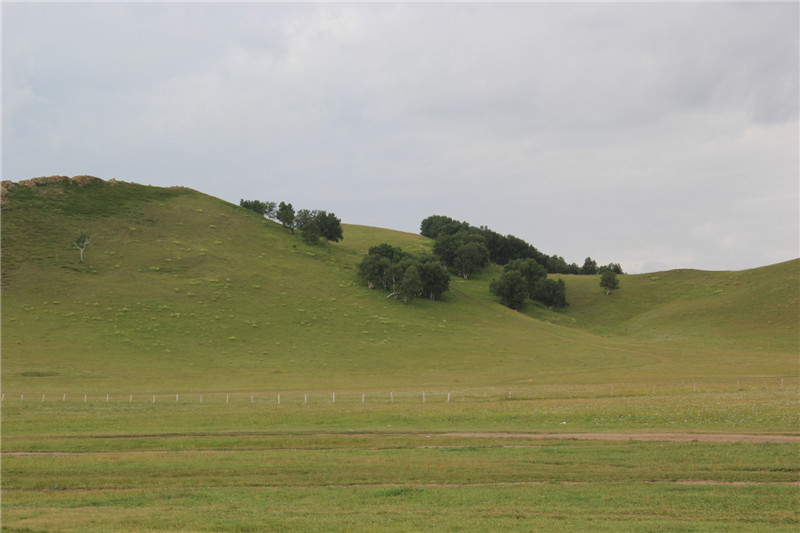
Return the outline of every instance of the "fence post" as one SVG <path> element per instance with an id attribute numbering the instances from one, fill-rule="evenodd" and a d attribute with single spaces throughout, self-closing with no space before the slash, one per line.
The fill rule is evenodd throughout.
<path id="1" fill-rule="evenodd" d="M 304 395 L 304 405 L 307 405 L 307 398 L 308 394 L 306 392 Z"/>
<path id="2" fill-rule="evenodd" d="M 362 404 L 366 403 L 365 402 L 365 395 L 366 394 L 362 393 Z"/>
<path id="3" fill-rule="evenodd" d="M 62 397 L 62 401 L 65 401 L 65 396 L 66 398 L 65 392 Z"/>
<path id="4" fill-rule="evenodd" d="M 132 395 L 130 395 L 129 402 L 130 403 L 132 403 Z"/>
<path id="5" fill-rule="evenodd" d="M 177 404 L 179 400 L 179 396 L 177 393 L 176 395 L 176 402 Z"/>
<path id="6" fill-rule="evenodd" d="M 332 403 L 334 403 L 335 405 L 336 397 L 335 392 L 333 392 L 332 395 Z"/>
<path id="7" fill-rule="evenodd" d="M 230 403 L 229 402 L 229 393 L 226 393 L 226 404 Z"/>
<path id="8" fill-rule="evenodd" d="M 44 404 L 45 399 L 45 395 L 43 392 L 42 397 L 42 401 Z"/>
<path id="9" fill-rule="evenodd" d="M 109 394 L 107 394 L 107 404 L 109 401 Z"/>
<path id="10" fill-rule="evenodd" d="M 87 396 L 85 393 L 84 398 L 84 403 L 88 402 L 87 401 Z"/>
<path id="11" fill-rule="evenodd" d="M 393 392 L 390 392 L 390 400 L 393 405 Z"/>
<path id="12" fill-rule="evenodd" d="M 203 402 L 203 396 L 201 393 L 200 398 L 200 403 L 202 406 Z"/>
<path id="13" fill-rule="evenodd" d="M 447 403 L 450 403 L 450 397 L 451 393 L 449 392 L 448 391 L 447 399 Z"/>
<path id="14" fill-rule="evenodd" d="M 153 395 L 152 400 L 153 405 L 155 402 L 155 395 Z"/>
<path id="15" fill-rule="evenodd" d="M 422 394 L 423 403 L 425 403 L 426 400 L 425 391 L 423 391 Z"/>

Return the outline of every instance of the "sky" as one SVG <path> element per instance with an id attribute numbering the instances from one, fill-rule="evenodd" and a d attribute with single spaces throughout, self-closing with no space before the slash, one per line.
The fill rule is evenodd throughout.
<path id="1" fill-rule="evenodd" d="M 748 3 L 29 3 L 2 2 L 2 179 L 16 181 L 46 175 L 89 175 L 158 186 L 185 186 L 236 204 L 241 198 L 291 202 L 294 207 L 332 211 L 345 222 L 418 233 L 425 216 L 442 215 L 522 238 L 541 251 L 581 265 L 587 256 L 602 264 L 618 261 L 629 274 L 671 269 L 740 270 L 800 258 L 800 5 L 796 2 L 766 4 Z"/>

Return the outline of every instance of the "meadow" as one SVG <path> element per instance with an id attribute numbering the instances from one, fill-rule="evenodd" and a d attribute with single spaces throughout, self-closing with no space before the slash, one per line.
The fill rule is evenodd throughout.
<path id="1" fill-rule="evenodd" d="M 556 313 L 530 303 L 519 313 L 500 306 L 487 291 L 498 266 L 468 280 L 454 278 L 442 301 L 415 300 L 406 306 L 362 285 L 355 268 L 368 247 L 385 242 L 416 252 L 430 250 L 431 241 L 418 235 L 345 224 L 343 242 L 312 245 L 256 214 L 189 189 L 165 189 L 120 182 L 53 180 L 49 183 L 6 186 L 2 211 L 2 531 L 509 531 L 552 530 L 633 531 L 795 531 L 800 523 L 798 341 L 800 260 L 739 272 L 673 271 L 620 277 L 621 289 L 607 297 L 594 276 L 565 276 L 570 307 Z M 84 264 L 70 243 L 82 230 L 93 233 Z"/>

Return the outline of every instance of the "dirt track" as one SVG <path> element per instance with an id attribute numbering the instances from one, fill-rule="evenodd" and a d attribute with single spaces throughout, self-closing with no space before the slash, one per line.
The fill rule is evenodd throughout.
<path id="1" fill-rule="evenodd" d="M 774 442 L 778 443 L 785 442 L 795 442 L 800 443 L 800 435 L 755 434 L 697 433 L 444 433 L 436 435 L 442 437 L 467 438 L 515 438 L 538 439 L 564 439 L 587 440 L 628 441 L 714 442 L 750 442 L 761 443 Z"/>

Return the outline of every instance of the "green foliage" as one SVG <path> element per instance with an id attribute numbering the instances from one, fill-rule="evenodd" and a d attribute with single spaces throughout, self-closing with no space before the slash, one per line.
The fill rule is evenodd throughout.
<path id="1" fill-rule="evenodd" d="M 608 271 L 614 272 L 616 274 L 620 275 L 624 273 L 619 263 L 609 263 L 608 265 L 602 266 L 598 268 L 597 273 L 602 274 Z"/>
<path id="2" fill-rule="evenodd" d="M 449 290 L 450 274 L 441 262 L 434 255 L 425 255 L 418 258 L 416 265 L 422 281 L 421 293 L 420 295 L 431 300 L 436 300 Z"/>
<path id="3" fill-rule="evenodd" d="M 328 213 L 323 210 L 314 212 L 314 220 L 320 229 L 321 236 L 325 238 L 328 241 L 337 242 L 343 239 L 343 231 L 341 221 L 334 213 Z"/>
<path id="4" fill-rule="evenodd" d="M 580 273 L 584 275 L 593 275 L 598 273 L 598 267 L 597 262 L 590 258 L 592 257 L 587 257 L 583 265 L 580 270 Z"/>
<path id="5" fill-rule="evenodd" d="M 538 281 L 534 287 L 533 296 L 535 300 L 541 302 L 547 308 L 564 308 L 569 305 L 566 299 L 566 286 L 563 279 L 554 280 L 554 279 L 545 278 Z"/>
<path id="6" fill-rule="evenodd" d="M 600 281 L 599 286 L 607 290 L 606 295 L 619 288 L 619 281 L 616 273 L 611 270 L 606 270 L 602 275 Z"/>
<path id="7" fill-rule="evenodd" d="M 420 234 L 435 240 L 440 234 L 452 235 L 464 227 L 468 227 L 469 225 L 465 223 L 457 221 L 449 217 L 438 215 L 435 215 L 428 217 L 421 222 L 421 229 Z"/>
<path id="8" fill-rule="evenodd" d="M 313 243 L 317 242 L 320 237 L 324 237 L 326 241 L 339 242 L 343 237 L 343 233 L 341 221 L 334 213 L 328 213 L 323 210 L 315 210 L 301 209 L 296 212 L 293 224 L 293 228 L 304 232 L 304 239 L 306 242 Z M 308 237 L 305 237 L 305 231 L 310 225 Z"/>
<path id="9" fill-rule="evenodd" d="M 520 271 L 511 269 L 503 271 L 499 280 L 493 280 L 490 285 L 490 292 L 499 297 L 502 304 L 512 309 L 518 310 L 522 308 L 528 291 L 527 284 Z"/>
<path id="10" fill-rule="evenodd" d="M 453 259 L 453 265 L 464 279 L 467 279 L 469 275 L 478 271 L 488 265 L 489 259 L 489 251 L 483 243 L 473 241 L 460 245 L 456 250 Z"/>
<path id="11" fill-rule="evenodd" d="M 406 269 L 403 275 L 402 283 L 398 290 L 398 295 L 404 303 L 407 303 L 410 298 L 422 295 L 423 285 L 418 269 L 415 264 L 411 264 Z"/>
<path id="12" fill-rule="evenodd" d="M 544 267 L 533 259 L 515 259 L 506 265 L 504 270 L 508 271 L 513 270 L 520 273 L 524 282 L 524 295 L 529 298 L 534 298 L 534 289 L 538 281 L 548 276 Z"/>
<path id="13" fill-rule="evenodd" d="M 501 298 L 501 303 L 513 309 L 520 310 L 523 306 L 526 298 L 536 299 L 537 284 L 548 276 L 544 267 L 532 259 L 515 259 L 505 266 L 500 280 L 491 282 L 490 292 Z"/>
<path id="14" fill-rule="evenodd" d="M 311 220 L 311 221 L 304 224 L 301 231 L 302 237 L 304 241 L 309 244 L 317 244 L 322 236 L 322 233 L 318 224 L 315 220 Z"/>

